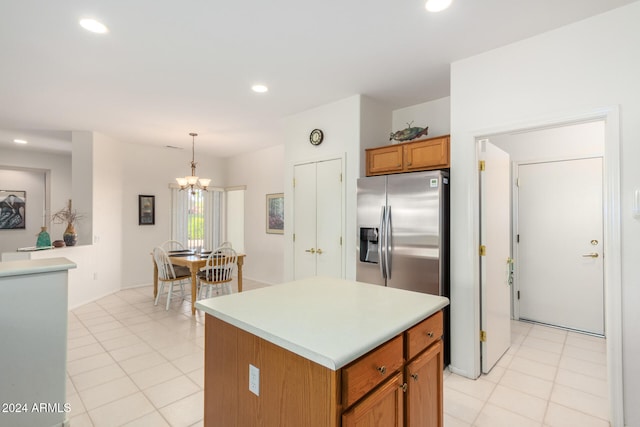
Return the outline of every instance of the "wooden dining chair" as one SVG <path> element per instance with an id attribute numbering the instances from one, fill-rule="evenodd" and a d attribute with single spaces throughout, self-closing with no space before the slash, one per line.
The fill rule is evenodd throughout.
<path id="1" fill-rule="evenodd" d="M 179 290 L 182 300 L 184 300 L 184 284 L 191 282 L 191 275 L 187 270 L 187 274 L 177 274 L 166 251 L 160 247 L 156 247 L 153 251 L 154 260 L 158 270 L 158 278 L 159 286 L 154 305 L 157 305 L 161 294 L 163 294 L 165 289 L 165 285 L 168 285 L 167 295 L 166 310 L 168 310 L 170 305 L 172 295 L 178 292 L 178 290 L 174 290 L 174 285 L 178 284 L 180 288 Z"/>
<path id="2" fill-rule="evenodd" d="M 169 255 L 173 252 L 183 251 L 187 250 L 182 243 L 176 240 L 167 240 L 159 246 Z M 172 264 L 176 275 L 179 276 L 190 274 L 189 268 L 181 265 Z"/>
<path id="3" fill-rule="evenodd" d="M 198 272 L 199 292 L 199 299 L 211 297 L 212 291 L 215 289 L 217 295 L 221 291 L 224 293 L 231 293 L 231 282 L 233 278 L 233 272 L 237 264 L 237 254 L 232 248 L 224 246 L 217 249 L 211 252 L 204 267 Z"/>

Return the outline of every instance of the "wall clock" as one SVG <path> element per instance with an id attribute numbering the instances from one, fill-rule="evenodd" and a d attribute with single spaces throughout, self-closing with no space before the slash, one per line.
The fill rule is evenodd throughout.
<path id="1" fill-rule="evenodd" d="M 322 130 L 318 129 L 315 129 L 311 131 L 309 138 L 311 144 L 314 145 L 320 145 L 323 140 L 323 134 Z"/>

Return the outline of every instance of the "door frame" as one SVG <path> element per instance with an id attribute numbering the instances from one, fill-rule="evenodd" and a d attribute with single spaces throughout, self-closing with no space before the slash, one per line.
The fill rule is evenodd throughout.
<path id="1" fill-rule="evenodd" d="M 553 157 L 532 161 L 516 161 L 512 162 L 512 175 L 513 179 L 512 186 L 512 229 L 511 233 L 512 241 L 512 256 L 514 260 L 514 280 L 512 290 L 512 317 L 517 321 L 520 317 L 520 311 L 519 300 L 516 295 L 520 289 L 519 269 L 520 268 L 517 237 L 518 231 L 518 217 L 519 209 L 518 198 L 519 188 L 516 183 L 519 177 L 519 166 L 523 165 L 553 162 L 559 162 L 586 159 L 601 158 L 603 162 L 603 172 L 602 177 L 604 183 L 604 156 L 595 155 L 589 156 L 581 156 L 577 157 L 569 156 L 563 156 Z M 603 188 L 603 209 L 604 207 L 604 186 Z M 606 242 L 603 237 L 603 249 Z M 604 211 L 603 213 L 603 226 L 604 224 Z M 606 302 L 602 302 L 604 303 L 606 309 Z M 603 275 L 603 283 L 604 281 L 604 273 Z"/>
<path id="2" fill-rule="evenodd" d="M 341 232 L 342 236 L 341 255 L 342 260 L 341 273 L 341 277 L 345 279 L 346 269 L 346 202 L 346 184 L 347 180 L 346 171 L 346 153 L 340 154 L 321 156 L 297 161 L 291 165 L 292 180 L 291 181 L 291 196 L 293 199 L 290 206 L 295 206 L 295 193 L 294 189 L 295 171 L 296 166 L 312 163 L 316 163 L 326 161 L 341 160 L 341 168 L 342 180 L 341 184 L 342 200 L 341 218 L 342 224 L 342 228 Z M 291 266 L 291 277 L 295 277 L 295 244 L 293 231 L 291 235 L 292 241 L 292 254 L 293 256 Z M 295 211 L 293 208 L 291 211 L 291 230 L 295 230 Z M 286 198 L 285 203 L 286 206 Z"/>
<path id="3" fill-rule="evenodd" d="M 523 131 L 533 131 L 590 121 L 603 120 L 605 127 L 603 166 L 603 222 L 604 242 L 603 251 L 608 255 L 604 259 L 605 329 L 606 343 L 608 386 L 608 396 L 610 408 L 610 421 L 613 426 L 621 426 L 624 422 L 622 355 L 622 297 L 621 230 L 620 161 L 620 114 L 618 104 L 595 109 L 562 114 L 558 113 L 542 118 L 531 118 L 527 121 L 507 124 L 488 129 L 478 129 L 463 135 L 454 135 L 454 143 L 458 140 L 475 144 L 478 139 L 489 138 L 494 135 Z M 478 314 L 474 320 L 476 328 L 473 332 L 475 340 L 474 351 L 474 376 L 479 377 L 481 372 L 480 329 L 480 318 Z M 473 247 L 476 251 L 479 246 L 479 216 L 478 195 L 470 194 L 473 209 L 471 220 L 474 224 Z M 474 273 L 474 302 L 476 306 L 476 314 L 480 312 L 479 289 L 479 272 L 477 263 Z M 477 173 L 475 189 L 470 188 L 471 194 L 478 191 Z M 478 155 L 476 149 L 474 167 L 479 163 Z"/>

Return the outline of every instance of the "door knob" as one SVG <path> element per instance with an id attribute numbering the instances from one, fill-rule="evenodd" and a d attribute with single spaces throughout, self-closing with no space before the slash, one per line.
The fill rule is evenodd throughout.
<path id="1" fill-rule="evenodd" d="M 597 258 L 599 257 L 599 254 L 597 253 L 589 253 L 591 254 L 586 254 L 582 255 L 582 257 L 586 257 Z"/>
<path id="2" fill-rule="evenodd" d="M 319 248 L 317 251 L 317 252 L 319 255 L 323 253 L 323 251 Z"/>
<path id="3" fill-rule="evenodd" d="M 314 253 L 316 252 L 314 248 L 309 249 L 305 250 L 305 252 L 309 252 L 313 254 Z"/>

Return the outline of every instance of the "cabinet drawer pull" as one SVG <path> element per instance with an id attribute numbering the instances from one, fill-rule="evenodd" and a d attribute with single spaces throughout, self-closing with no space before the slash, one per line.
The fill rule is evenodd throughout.
<path id="1" fill-rule="evenodd" d="M 401 391 L 406 392 L 408 387 L 407 383 L 402 383 L 404 384 L 398 386 L 403 390 Z"/>
<path id="2" fill-rule="evenodd" d="M 411 373 L 411 377 L 415 380 L 413 381 L 418 381 L 418 375 L 417 373 L 413 373 L 412 375 Z"/>
<path id="3" fill-rule="evenodd" d="M 382 375 L 386 374 L 386 367 L 384 366 L 380 366 L 382 367 L 378 367 L 377 369 L 380 373 Z"/>
<path id="4" fill-rule="evenodd" d="M 412 164 L 412 162 L 408 162 L 407 165 L 407 166 L 411 166 Z"/>
<path id="5" fill-rule="evenodd" d="M 429 338 L 433 338 L 434 337 L 434 333 L 433 331 L 429 331 L 428 333 L 427 331 L 427 335 Z"/>

